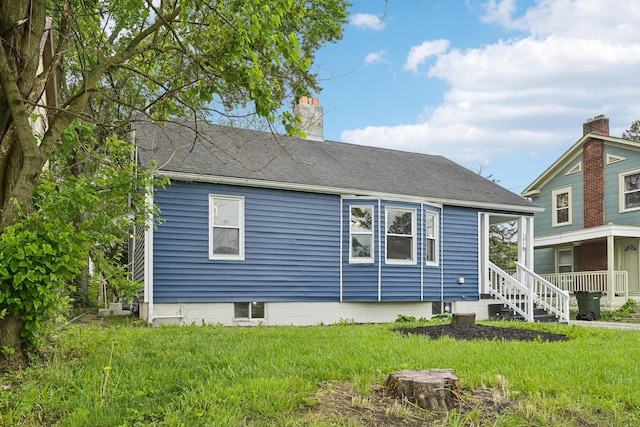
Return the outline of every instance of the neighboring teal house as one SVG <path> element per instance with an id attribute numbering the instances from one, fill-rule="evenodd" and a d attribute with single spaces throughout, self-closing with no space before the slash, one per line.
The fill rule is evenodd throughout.
<path id="1" fill-rule="evenodd" d="M 640 297 L 640 279 L 639 275 L 640 253 L 640 142 L 609 136 L 609 119 L 601 115 L 584 122 L 582 137 L 521 193 L 536 204 L 545 208 L 543 213 L 536 214 L 534 221 L 535 271 L 557 286 L 571 292 L 577 290 L 598 290 L 603 292 L 602 305 L 616 306 L 622 304 L 629 297 Z"/>

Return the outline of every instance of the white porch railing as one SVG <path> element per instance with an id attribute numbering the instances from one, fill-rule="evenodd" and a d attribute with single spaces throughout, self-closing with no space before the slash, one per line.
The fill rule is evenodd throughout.
<path id="1" fill-rule="evenodd" d="M 608 294 L 608 271 L 591 271 L 563 273 L 539 274 L 544 278 L 558 287 L 571 293 L 577 291 L 600 291 L 604 294 Z M 628 275 L 627 271 L 614 271 L 614 291 L 616 295 L 628 295 Z"/>
<path id="2" fill-rule="evenodd" d="M 510 274 L 502 270 L 494 264 L 489 261 L 488 276 L 488 288 L 490 293 L 515 312 L 519 314 L 527 321 L 534 321 L 534 309 L 535 305 L 554 315 L 562 322 L 569 322 L 569 293 L 546 280 L 521 264 L 517 264 L 516 274 Z"/>
<path id="3" fill-rule="evenodd" d="M 489 261 L 488 264 L 488 292 L 501 301 L 508 307 L 528 321 L 534 320 L 532 289 L 528 289 L 516 279 L 514 275 L 509 274 Z"/>
<path id="4" fill-rule="evenodd" d="M 526 288 L 533 290 L 535 303 L 549 313 L 554 314 L 560 322 L 569 322 L 569 306 L 570 296 L 569 292 L 555 285 L 521 264 L 517 263 L 517 279 L 524 284 Z"/>

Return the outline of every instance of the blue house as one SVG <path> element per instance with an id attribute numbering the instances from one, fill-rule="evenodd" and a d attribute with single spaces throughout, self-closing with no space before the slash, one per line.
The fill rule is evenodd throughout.
<path id="1" fill-rule="evenodd" d="M 278 324 L 307 325 L 345 321 L 364 322 L 391 322 L 400 314 L 427 318 L 442 311 L 475 312 L 478 319 L 488 317 L 488 304 L 499 301 L 515 308 L 514 295 L 527 306 L 519 309 L 529 321 L 531 306 L 542 303 L 532 289 L 533 265 L 533 214 L 542 210 L 524 198 L 442 157 L 322 140 L 321 130 L 310 126 L 307 139 L 215 125 L 175 121 L 167 124 L 141 123 L 135 130 L 138 160 L 142 165 L 157 164 L 155 173 L 172 181 L 166 188 L 154 188 L 148 199 L 159 207 L 161 223 L 136 232 L 131 245 L 133 278 L 145 284 L 140 316 L 153 324 L 221 323 L 225 325 Z M 508 275 L 489 262 L 489 225 L 514 220 L 519 224 L 519 275 Z M 558 295 L 542 305 L 566 321 L 565 301 Z M 308 106 L 311 112 L 319 108 L 315 102 Z"/>
<path id="2" fill-rule="evenodd" d="M 533 202 L 545 208 L 545 212 L 535 217 L 535 271 L 554 284 L 567 291 L 601 291 L 603 295 L 602 304 L 611 307 L 621 306 L 629 297 L 640 298 L 640 142 L 609 135 L 609 118 L 601 115 L 588 120 L 584 123 L 582 136 L 546 170 L 524 190 L 523 195 L 531 198 Z"/>

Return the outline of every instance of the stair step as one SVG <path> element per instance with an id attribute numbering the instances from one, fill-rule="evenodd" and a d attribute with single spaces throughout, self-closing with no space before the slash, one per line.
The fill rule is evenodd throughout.
<path id="1" fill-rule="evenodd" d="M 502 319 L 519 320 L 524 321 L 524 317 L 519 314 L 515 313 L 512 309 L 508 307 L 503 304 L 499 304 L 503 307 L 494 307 L 489 313 L 493 312 L 492 317 Z M 534 321 L 539 322 L 557 322 L 558 320 L 556 316 L 547 312 L 543 309 L 536 306 L 534 309 Z M 517 304 L 520 308 L 524 308 L 524 304 Z"/>

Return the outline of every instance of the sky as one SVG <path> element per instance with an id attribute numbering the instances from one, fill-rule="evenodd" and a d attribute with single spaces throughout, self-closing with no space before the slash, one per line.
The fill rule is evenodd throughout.
<path id="1" fill-rule="evenodd" d="M 343 39 L 320 50 L 315 62 L 323 90 L 315 95 L 324 110 L 324 139 L 444 156 L 497 182 L 513 192 L 520 193 L 582 136 L 582 125 L 586 120 L 601 114 L 609 118 L 611 136 L 618 136 L 640 117 L 640 1 L 634 0 L 502 0 L 351 0 L 349 23 L 345 28 Z"/>

